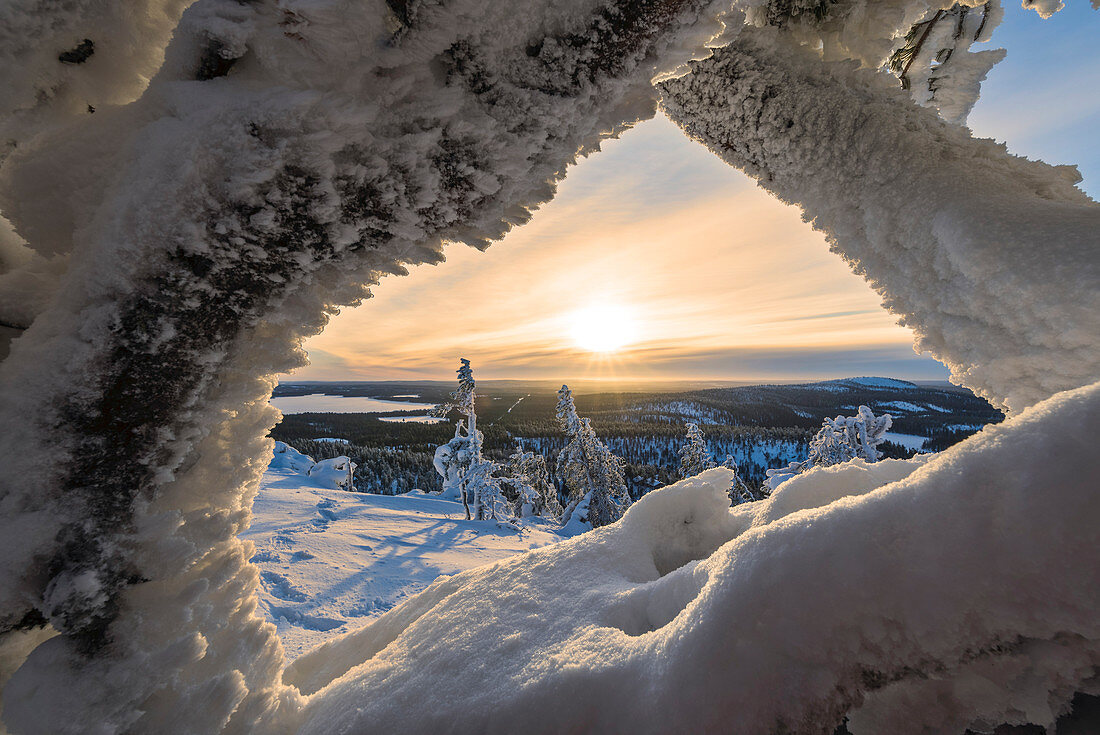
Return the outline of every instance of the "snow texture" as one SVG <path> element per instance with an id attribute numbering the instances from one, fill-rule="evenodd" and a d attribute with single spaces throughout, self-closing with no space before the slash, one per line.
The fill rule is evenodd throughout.
<path id="1" fill-rule="evenodd" d="M 1089 690 L 1097 662 L 1097 436 L 1100 392 L 1097 380 L 1097 206 L 1074 188 L 1074 170 L 1020 160 L 917 107 L 885 77 L 854 66 L 879 66 L 930 6 L 922 0 L 838 3 L 819 55 L 776 35 L 824 38 L 821 24 L 806 19 L 781 32 L 746 29 L 730 49 L 663 89 L 671 115 L 784 200 L 796 202 L 961 382 L 1008 405 L 1016 415 L 924 463 L 816 468 L 785 484 L 772 500 L 728 507 L 729 472 L 719 469 L 646 497 L 616 523 L 567 542 L 442 580 L 371 624 L 298 661 L 280 678 L 286 655 L 255 594 L 264 580 L 241 539 L 270 448 L 272 375 L 301 364 L 300 340 L 320 330 L 335 307 L 368 297 L 367 285 L 414 264 L 441 261 L 444 240 L 484 247 L 533 215 L 572 162 L 655 109 L 652 80 L 682 69 L 729 20 L 729 42 L 743 16 L 702 0 L 431 1 L 198 0 L 171 30 L 183 2 L 13 1 L 0 10 L 0 124 L 9 147 L 0 164 L 0 256 L 21 296 L 0 296 L 5 337 L 18 333 L 0 374 L 0 439 L 5 468 L 0 493 L 0 657 L 4 726 L 17 733 L 410 731 L 631 730 L 826 732 L 854 707 L 852 726 L 906 733 L 924 724 L 1048 719 L 1076 689 Z M 287 575 L 266 578 L 271 590 L 296 597 Z M 776 4 L 745 0 L 754 18 Z M 784 494 L 802 509 L 779 518 Z"/>
<path id="2" fill-rule="evenodd" d="M 691 75 L 661 84 L 665 110 L 685 131 L 784 201 L 799 205 L 812 225 L 826 234 L 832 247 L 883 296 L 885 307 L 916 332 L 916 351 L 927 351 L 950 367 L 953 380 L 1016 412 L 1058 392 L 1088 384 L 1100 377 L 1100 269 L 1100 207 L 1073 185 L 1081 179 L 1073 166 L 1053 166 L 1009 155 L 1001 143 L 972 138 L 967 130 L 944 122 L 933 111 L 916 107 L 888 76 L 846 62 L 823 63 L 816 52 L 796 46 L 777 31 L 746 28 L 734 43 L 695 65 Z"/>
<path id="3" fill-rule="evenodd" d="M 395 496 L 338 491 L 318 481 L 314 473 L 290 465 L 280 453 L 264 475 L 253 506 L 251 526 L 240 537 L 256 545 L 251 560 L 260 571 L 259 603 L 264 618 L 275 624 L 289 660 L 335 636 L 366 624 L 427 587 L 438 577 L 450 575 L 562 539 L 551 526 L 532 518 L 519 528 L 489 521 L 465 521 L 462 503 L 446 501 L 417 491 Z"/>
<path id="4" fill-rule="evenodd" d="M 656 109 L 652 78 L 689 60 L 721 29 L 710 1 L 674 0 L 640 4 L 602 0 L 433 3 L 199 0 L 184 12 L 155 76 L 138 101 L 76 115 L 76 105 L 48 104 L 23 113 L 40 95 L 26 80 L 87 80 L 108 104 L 133 99 L 154 69 L 180 4 L 167 0 L 105 9 L 100 2 L 5 4 L 3 123 L 19 140 L 0 165 L 0 211 L 39 258 L 66 257 L 67 266 L 0 367 L 0 423 L 22 429 L 0 434 L 0 454 L 8 459 L 0 499 L 0 538 L 12 540 L 0 558 L 0 632 L 47 622 L 61 633 L 33 651 L 5 688 L 4 723 L 15 732 L 82 732 L 92 722 L 104 732 L 277 732 L 302 701 L 277 678 L 285 657 L 273 627 L 256 614 L 259 575 L 237 533 L 248 525 L 251 502 L 272 448 L 265 436 L 278 414 L 267 403 L 276 375 L 302 363 L 301 339 L 320 330 L 336 305 L 358 303 L 383 274 L 405 274 L 407 265 L 441 261 L 444 240 L 486 247 L 551 197 L 570 163 Z M 55 54 L 78 47 L 86 33 L 97 50 L 73 69 Z"/>
<path id="5" fill-rule="evenodd" d="M 770 499 L 728 508 L 729 471 L 719 468 L 648 494 L 628 510 L 621 522 L 559 544 L 442 580 L 371 624 L 296 660 L 284 677 L 308 696 L 301 733 L 373 731 L 562 732 L 582 723 L 593 732 L 830 733 L 848 711 L 855 734 L 955 732 L 980 723 L 1051 723 L 1076 688 L 1093 688 L 1092 671 L 1100 659 L 1099 593 L 1091 560 L 1100 537 L 1100 502 L 1093 481 L 1100 462 L 1088 448 L 1100 424 L 1100 384 L 1054 397 L 938 455 L 816 468 L 785 483 Z M 1018 458 L 1053 456 L 1074 462 L 1021 466 Z M 432 707 L 422 707 L 424 692 L 431 692 Z"/>

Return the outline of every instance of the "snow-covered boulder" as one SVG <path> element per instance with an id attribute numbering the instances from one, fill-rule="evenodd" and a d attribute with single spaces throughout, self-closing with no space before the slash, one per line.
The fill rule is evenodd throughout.
<path id="1" fill-rule="evenodd" d="M 308 475 L 311 469 L 316 463 L 313 458 L 298 451 L 284 442 L 276 441 L 270 466 L 271 469 L 284 469 Z"/>
<path id="2" fill-rule="evenodd" d="M 357 465 L 346 456 L 340 456 L 318 461 L 308 471 L 309 476 L 322 485 L 342 490 L 353 490 L 353 474 Z"/>

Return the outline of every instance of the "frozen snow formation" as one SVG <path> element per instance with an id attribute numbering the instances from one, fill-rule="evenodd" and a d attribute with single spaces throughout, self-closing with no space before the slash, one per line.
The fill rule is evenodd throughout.
<path id="1" fill-rule="evenodd" d="M 274 458 L 270 463 L 269 468 L 290 470 L 307 476 L 320 486 L 331 489 L 353 490 L 354 469 L 358 466 L 346 456 L 342 456 L 316 461 L 283 442 L 275 441 Z"/>
<path id="2" fill-rule="evenodd" d="M 882 294 L 885 306 L 915 331 L 918 351 L 928 351 L 951 368 L 954 379 L 997 403 L 1017 411 L 1059 391 L 1089 384 L 1100 375 L 1100 207 L 1073 185 L 1080 179 L 1076 169 L 1010 156 L 1002 144 L 972 137 L 966 129 L 943 122 L 932 110 L 914 106 L 890 77 L 846 61 L 823 63 L 817 53 L 790 43 L 775 29 L 745 29 L 735 42 L 693 65 L 693 74 L 663 84 L 665 109 L 688 133 L 785 201 L 801 206 L 806 219 L 827 235 L 833 249 Z"/>
<path id="3" fill-rule="evenodd" d="M 954 3 L 924 0 L 387 0 L 221 0 L 128 2 L 9 0 L 0 11 L 0 339 L 18 334 L 0 368 L 0 540 L 0 673 L 4 727 L 15 733 L 378 731 L 416 715 L 452 731 L 597 727 L 651 731 L 670 723 L 746 731 L 828 732 L 846 712 L 866 729 L 1049 720 L 1075 691 L 1092 691 L 1097 657 L 1095 438 L 1098 418 L 1096 205 L 1073 187 L 1074 171 L 1018 159 L 947 124 L 874 71 L 917 22 Z M 447 580 L 288 672 L 275 629 L 257 614 L 251 546 L 238 539 L 270 451 L 272 375 L 301 363 L 300 341 L 384 275 L 441 259 L 444 240 L 484 247 L 530 217 L 576 158 L 655 110 L 659 93 L 680 124 L 778 195 L 798 204 L 963 383 L 1010 407 L 1016 416 L 923 465 L 886 462 L 810 470 L 768 502 L 729 509 L 722 470 L 652 496 L 615 524 L 559 546 Z M 652 86 L 731 41 L 681 81 Z M 973 76 L 953 89 L 955 106 L 977 91 Z M 499 672 L 483 685 L 453 672 Z"/>
<path id="4" fill-rule="evenodd" d="M 332 308 L 367 296 L 365 285 L 408 264 L 440 261 L 443 239 L 483 245 L 529 218 L 576 156 L 655 110 L 654 76 L 684 62 L 721 29 L 713 1 L 391 2 L 201 0 L 184 12 L 158 72 L 138 101 L 76 115 L 72 105 L 44 105 L 33 131 L 22 132 L 0 168 L 0 209 L 38 258 L 69 258 L 59 281 L 39 280 L 43 305 L 2 364 L 1 423 L 0 451 L 5 457 L 0 534 L 7 544 L 0 562 L 0 630 L 15 633 L 48 623 L 63 634 L 37 647 L 5 687 L 3 721 L 12 731 L 60 733 L 85 730 L 159 732 L 274 731 L 301 698 L 278 681 L 284 657 L 274 630 L 255 614 L 257 575 L 237 534 L 248 522 L 250 502 L 271 447 L 265 435 L 277 416 L 266 404 L 274 375 L 301 363 L 300 340 L 321 328 Z M 14 0 L 3 51 L 23 70 L 5 81 L 0 98 L 51 59 L 23 45 L 32 37 L 64 52 L 82 39 L 50 37 L 51 29 L 114 26 L 111 38 L 91 38 L 100 51 L 112 43 L 143 45 L 155 56 L 160 42 L 125 19 L 135 6 L 97 13 L 103 4 Z M 111 66 L 95 83 L 132 91 L 123 54 L 58 67 L 75 95 L 100 63 Z M 154 6 L 169 15 L 175 2 Z"/>
<path id="5" fill-rule="evenodd" d="M 1100 506 L 1094 479 L 1100 460 L 1087 459 L 1087 474 L 1065 466 L 1044 467 L 1042 476 L 1001 471 L 1021 456 L 1088 455 L 1091 441 L 1061 423 L 1099 430 L 1100 385 L 1060 395 L 937 456 L 818 467 L 783 484 L 770 499 L 729 508 L 730 471 L 720 467 L 645 496 L 617 523 L 565 542 L 444 579 L 372 624 L 296 659 L 284 677 L 308 696 L 300 732 L 568 732 L 621 732 L 830 733 L 847 712 L 852 733 L 960 733 L 973 723 L 1030 722 L 1049 725 L 1076 688 L 1093 678 L 1100 653 L 1100 598 L 1094 562 Z"/>

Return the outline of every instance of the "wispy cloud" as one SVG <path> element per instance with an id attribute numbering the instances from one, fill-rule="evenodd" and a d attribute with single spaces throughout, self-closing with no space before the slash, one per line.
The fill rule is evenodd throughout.
<path id="1" fill-rule="evenodd" d="M 920 365 L 915 356 L 907 357 L 912 336 L 879 306 L 879 298 L 834 255 L 793 208 L 782 205 L 660 118 L 605 146 L 605 151 L 578 166 L 564 183 L 558 198 L 485 254 L 460 246 L 448 247 L 446 264 L 416 268 L 409 277 L 384 277 L 372 300 L 339 316 L 306 348 L 321 358 L 294 375 L 301 378 L 448 377 L 457 355 L 474 359 L 482 374 L 500 377 L 619 376 L 677 378 L 681 373 L 735 379 L 751 369 L 755 375 L 794 360 L 789 372 L 799 377 L 815 375 L 814 361 L 838 345 L 889 347 L 900 361 Z M 636 342 L 612 356 L 599 356 L 577 348 L 571 337 L 579 310 L 593 304 L 610 304 L 630 313 L 639 333 Z"/>
<path id="2" fill-rule="evenodd" d="M 563 378 L 576 377 L 787 379 L 874 373 L 914 377 L 942 377 L 946 373 L 935 361 L 911 353 L 911 333 L 882 309 L 879 297 L 836 256 L 793 208 L 780 204 L 660 116 L 635 128 L 571 170 L 554 201 L 484 254 L 462 246 L 449 246 L 445 264 L 418 267 L 407 277 L 385 277 L 370 301 L 335 318 L 323 334 L 306 344 L 314 364 L 293 374 L 299 378 L 450 378 L 456 357 L 470 357 L 485 377 Z M 1010 47 L 1009 59 L 993 72 L 971 120 L 978 134 L 1007 138 L 1011 149 L 1057 161 L 1083 159 L 1083 172 L 1100 168 L 1091 130 L 1100 112 L 1096 75 L 1100 52 L 1094 41 L 1099 13 L 1068 7 L 1048 22 L 1015 7 L 994 39 Z M 578 309 L 601 302 L 629 311 L 639 328 L 636 342 L 613 355 L 595 355 L 577 348 L 571 338 Z M 1031 43 L 1036 34 L 1053 34 L 1061 42 Z"/>

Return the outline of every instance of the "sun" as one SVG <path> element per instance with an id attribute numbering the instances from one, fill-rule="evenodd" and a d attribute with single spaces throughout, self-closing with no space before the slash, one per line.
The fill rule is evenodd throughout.
<path id="1" fill-rule="evenodd" d="M 608 353 L 617 351 L 635 341 L 637 337 L 637 322 L 630 310 L 625 307 L 599 304 L 588 306 L 569 314 L 570 334 L 576 346 L 593 353 Z"/>

